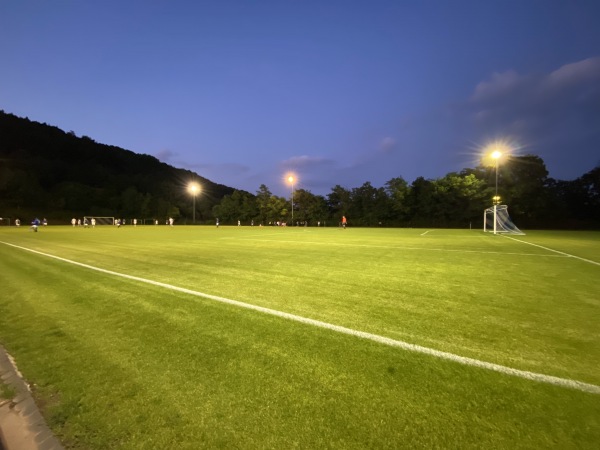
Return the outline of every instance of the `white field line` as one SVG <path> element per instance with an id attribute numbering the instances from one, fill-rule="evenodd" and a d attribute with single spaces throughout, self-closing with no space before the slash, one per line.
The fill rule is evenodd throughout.
<path id="1" fill-rule="evenodd" d="M 432 230 L 429 230 L 425 231 L 425 232 L 420 235 L 423 236 L 430 232 L 430 231 L 434 231 Z"/>
<path id="2" fill-rule="evenodd" d="M 556 250 L 536 244 L 528 242 L 513 238 L 513 237 L 503 235 L 503 237 L 525 244 L 526 244 L 540 248 L 544 249 L 545 250 L 557 253 L 563 256 L 568 257 L 575 258 L 585 262 L 600 266 L 600 262 L 598 262 L 580 257 Z"/>
<path id="3" fill-rule="evenodd" d="M 168 284 L 104 269 L 9 243 L 0 241 L 0 243 L 16 248 L 71 264 L 103 273 L 160 287 L 195 296 L 209 299 L 223 303 L 271 315 L 309 325 L 372 341 L 389 346 L 403 349 L 409 351 L 428 355 L 445 360 L 493 371 L 529 380 L 577 390 L 600 395 L 600 386 L 571 379 L 557 377 L 513 368 L 445 352 L 374 334 L 356 330 L 288 313 L 200 292 Z"/>
<path id="4" fill-rule="evenodd" d="M 540 254 L 536 254 L 516 252 L 506 252 L 494 251 L 474 250 L 454 249 L 432 248 L 396 246 L 365 244 L 343 243 L 328 242 L 306 241 L 299 241 L 272 239 L 255 239 L 247 237 L 249 238 L 237 238 L 240 240 L 285 243 L 324 245 L 330 246 L 353 247 L 375 248 L 379 248 L 403 250 L 426 251 L 452 252 L 457 253 L 476 253 L 489 254 L 508 255 L 531 256 L 539 257 L 564 258 L 569 257 L 569 255 Z"/>

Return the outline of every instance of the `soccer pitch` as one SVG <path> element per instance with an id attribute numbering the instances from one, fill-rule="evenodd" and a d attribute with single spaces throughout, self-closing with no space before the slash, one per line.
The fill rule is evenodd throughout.
<path id="1" fill-rule="evenodd" d="M 15 228 L 0 228 L 0 278 L 4 290 L 0 300 L 0 342 L 15 358 L 23 375 L 34 384 L 34 393 L 53 431 L 71 448 L 596 448 L 600 438 L 600 232 L 531 232 L 514 238 L 474 230 L 235 227 L 160 226 L 75 228 L 56 226 L 35 233 Z"/>

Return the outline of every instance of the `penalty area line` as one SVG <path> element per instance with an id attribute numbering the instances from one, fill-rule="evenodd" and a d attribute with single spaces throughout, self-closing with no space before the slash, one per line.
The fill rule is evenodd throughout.
<path id="1" fill-rule="evenodd" d="M 563 387 L 594 394 L 600 394 L 600 386 L 575 380 L 522 370 L 441 351 L 378 335 L 320 321 L 272 309 L 242 302 L 164 283 L 101 268 L 9 243 L 0 241 L 0 243 L 19 249 L 67 263 L 106 274 L 152 285 L 191 295 L 216 301 L 226 304 L 259 312 L 309 325 L 368 340 L 392 347 L 400 348 L 412 352 L 424 354 L 465 365 L 484 369 L 537 382 Z"/>
<path id="2" fill-rule="evenodd" d="M 533 246 L 552 252 L 557 253 L 566 257 L 574 258 L 588 263 L 600 266 L 600 263 L 595 261 L 580 257 L 550 248 L 518 239 L 508 236 L 502 235 L 506 238 L 514 241 Z"/>

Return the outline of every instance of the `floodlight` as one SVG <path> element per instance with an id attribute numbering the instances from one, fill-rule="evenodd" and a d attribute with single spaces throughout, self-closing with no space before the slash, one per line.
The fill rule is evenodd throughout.
<path id="1" fill-rule="evenodd" d="M 193 198 L 193 224 L 195 224 L 195 200 L 196 196 L 200 191 L 200 186 L 197 182 L 193 182 L 188 185 L 188 189 L 191 194 L 192 194 Z"/>

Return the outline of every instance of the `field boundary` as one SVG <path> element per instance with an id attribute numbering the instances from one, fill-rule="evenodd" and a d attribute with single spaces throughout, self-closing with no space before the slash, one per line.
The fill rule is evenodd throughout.
<path id="1" fill-rule="evenodd" d="M 1 244 L 99 272 L 176 291 L 198 297 L 205 298 L 234 306 L 252 310 L 320 328 L 329 330 L 417 353 L 423 354 L 469 366 L 476 367 L 520 378 L 594 394 L 600 395 L 600 386 L 576 380 L 522 370 L 458 355 L 390 338 L 300 316 L 293 314 L 200 292 L 185 288 L 97 267 L 6 242 L 0 241 Z"/>

